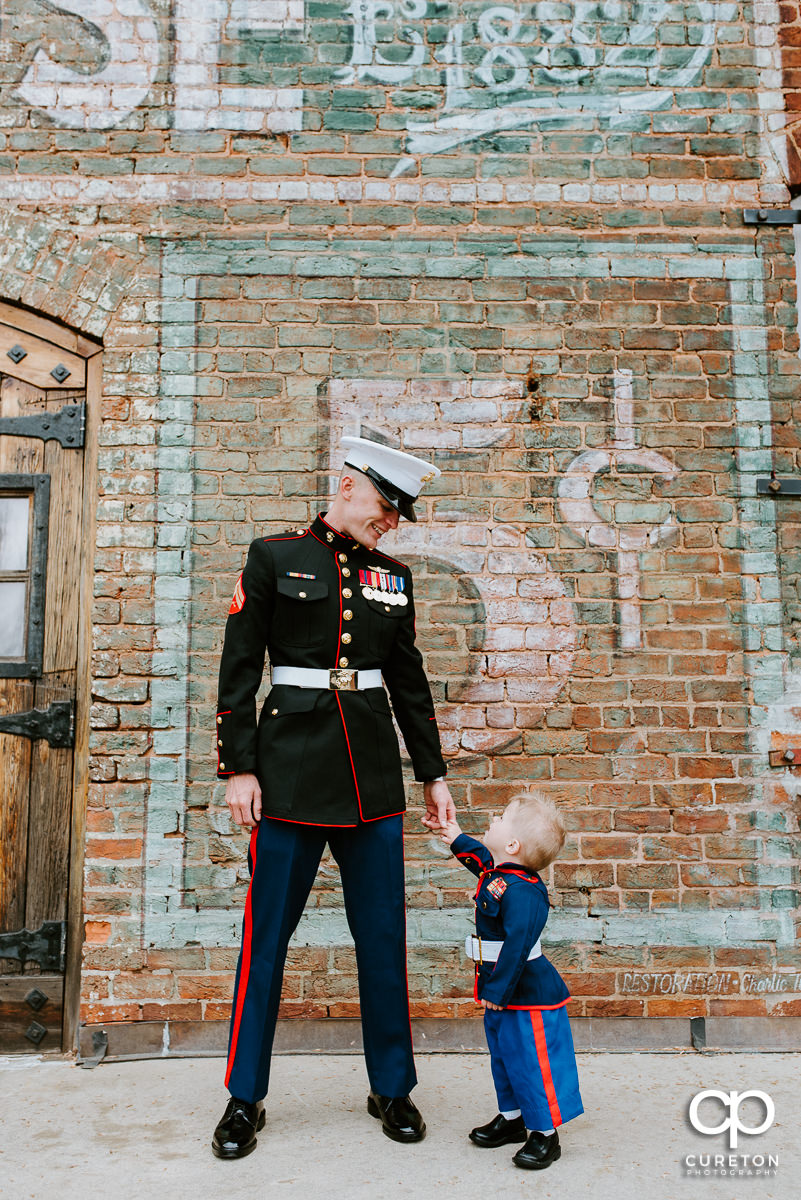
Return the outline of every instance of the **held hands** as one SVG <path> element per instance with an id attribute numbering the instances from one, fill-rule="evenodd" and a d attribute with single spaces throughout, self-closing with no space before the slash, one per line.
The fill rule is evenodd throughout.
<path id="1" fill-rule="evenodd" d="M 445 781 L 424 783 L 424 796 L 426 811 L 421 820 L 424 826 L 433 831 L 443 830 L 448 822 L 455 822 L 455 806 L 448 787 Z"/>
<path id="2" fill-rule="evenodd" d="M 441 827 L 441 840 L 450 846 L 462 832 L 457 820 L 452 820 L 447 820 Z"/>
<path id="3" fill-rule="evenodd" d="M 239 825 L 249 829 L 261 819 L 261 790 L 257 777 L 251 773 L 242 773 L 230 777 L 227 781 L 225 799 L 229 807 L 233 820 Z"/>

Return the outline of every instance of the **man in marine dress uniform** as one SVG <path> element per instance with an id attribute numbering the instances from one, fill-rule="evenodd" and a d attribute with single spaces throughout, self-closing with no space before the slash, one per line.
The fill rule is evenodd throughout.
<path id="1" fill-rule="evenodd" d="M 402 824 L 405 802 L 400 755 L 387 693 L 418 779 L 424 783 L 425 825 L 437 830 L 456 815 L 447 785 L 431 693 L 415 641 L 415 614 L 411 570 L 376 549 L 379 539 L 403 517 L 415 522 L 414 502 L 423 484 L 441 472 L 424 461 L 363 438 L 345 438 L 346 462 L 332 507 L 308 528 L 253 541 L 230 607 L 222 655 L 217 719 L 218 776 L 227 779 L 226 800 L 236 823 L 252 828 L 249 851 L 250 877 L 234 994 L 226 1082 L 231 1097 L 211 1144 L 218 1158 L 239 1158 L 251 1152 L 265 1120 L 262 1101 L 268 1090 L 270 1060 L 288 942 L 302 913 L 327 842 L 340 869 L 346 913 L 356 950 L 365 1057 L 370 1086 L 368 1109 L 389 1137 L 401 1142 L 420 1141 L 426 1124 L 408 1095 L 416 1083 L 407 988 Z M 272 687 L 257 721 L 255 699 L 264 671 L 265 652 L 269 655 Z"/>

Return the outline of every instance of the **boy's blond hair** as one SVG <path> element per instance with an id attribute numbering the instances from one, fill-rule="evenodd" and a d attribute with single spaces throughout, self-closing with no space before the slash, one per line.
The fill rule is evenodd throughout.
<path id="1" fill-rule="evenodd" d="M 536 792 L 527 792 L 513 796 L 508 805 L 518 805 L 514 815 L 515 833 L 520 843 L 519 857 L 529 869 L 539 871 L 551 864 L 558 856 L 565 842 L 566 834 L 563 820 L 553 801 Z"/>

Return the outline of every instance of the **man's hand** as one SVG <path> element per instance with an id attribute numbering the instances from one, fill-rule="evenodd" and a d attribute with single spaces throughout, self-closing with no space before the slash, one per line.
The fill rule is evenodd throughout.
<path id="1" fill-rule="evenodd" d="M 480 1002 L 481 1005 L 487 1009 L 498 1011 L 503 1011 L 503 1006 L 494 1003 L 483 999 Z"/>
<path id="2" fill-rule="evenodd" d="M 434 831 L 443 829 L 449 821 L 455 821 L 456 817 L 454 804 L 446 781 L 424 783 L 424 796 L 426 811 L 421 820 L 426 827 Z"/>
<path id="3" fill-rule="evenodd" d="M 257 777 L 251 773 L 242 773 L 230 777 L 227 782 L 225 798 L 234 821 L 239 825 L 249 829 L 261 819 L 261 790 Z"/>

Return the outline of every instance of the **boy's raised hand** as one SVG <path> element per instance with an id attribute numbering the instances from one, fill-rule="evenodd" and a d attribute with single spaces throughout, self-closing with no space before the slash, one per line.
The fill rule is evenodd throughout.
<path id="1" fill-rule="evenodd" d="M 442 841 L 449 845 L 463 832 L 455 819 L 449 819 L 442 825 L 440 835 Z"/>

